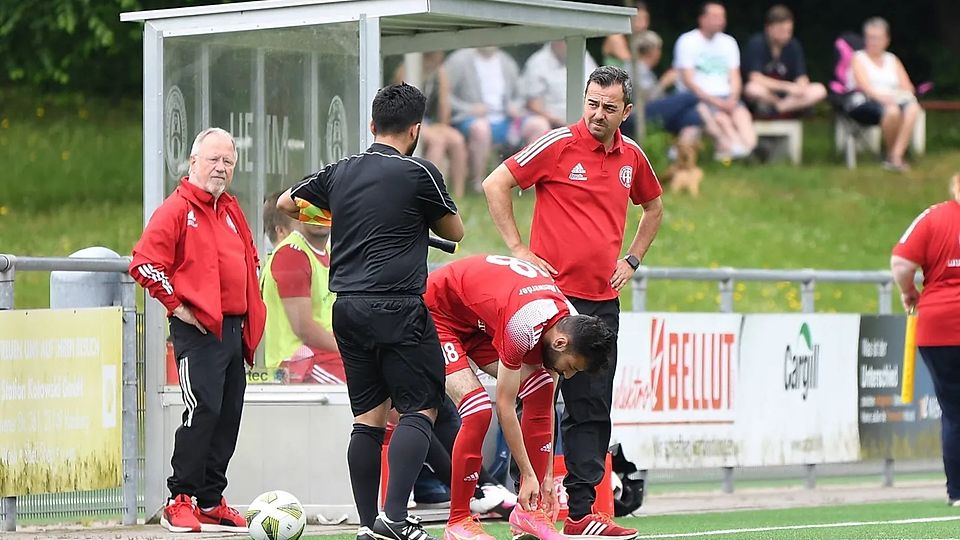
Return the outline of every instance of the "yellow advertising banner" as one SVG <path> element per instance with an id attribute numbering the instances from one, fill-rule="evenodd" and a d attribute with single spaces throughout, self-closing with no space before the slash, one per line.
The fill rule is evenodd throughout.
<path id="1" fill-rule="evenodd" d="M 121 404 L 122 315 L 119 307 L 84 309 L 0 311 L 0 496 L 16 496 L 39 493 L 65 492 L 116 487 L 122 484 L 121 443 Z"/>

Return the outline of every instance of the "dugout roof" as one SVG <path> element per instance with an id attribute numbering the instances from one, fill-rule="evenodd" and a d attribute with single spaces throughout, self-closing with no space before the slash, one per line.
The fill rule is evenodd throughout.
<path id="1" fill-rule="evenodd" d="M 120 20 L 148 22 L 166 36 L 205 34 L 357 21 L 365 18 L 378 18 L 383 50 L 398 53 L 480 46 L 537 42 L 574 36 L 590 37 L 630 31 L 629 17 L 634 13 L 634 9 L 556 0 L 262 0 L 249 2 L 123 13 Z"/>

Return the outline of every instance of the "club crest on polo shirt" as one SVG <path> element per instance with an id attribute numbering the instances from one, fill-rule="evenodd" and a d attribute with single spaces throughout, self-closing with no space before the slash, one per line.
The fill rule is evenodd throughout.
<path id="1" fill-rule="evenodd" d="M 571 170 L 569 176 L 569 180 L 582 181 L 586 181 L 587 179 L 586 170 L 581 163 L 578 162 Z"/>
<path id="2" fill-rule="evenodd" d="M 187 226 L 189 227 L 198 228 L 198 223 L 194 212 L 192 209 L 187 212 Z"/>
<path id="3" fill-rule="evenodd" d="M 633 172 L 633 167 L 628 165 L 622 167 L 619 172 L 619 179 L 621 183 L 624 187 L 628 189 L 631 187 Z"/>

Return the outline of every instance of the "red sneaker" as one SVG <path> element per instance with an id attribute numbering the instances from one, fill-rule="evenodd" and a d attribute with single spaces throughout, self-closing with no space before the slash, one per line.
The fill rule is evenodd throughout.
<path id="1" fill-rule="evenodd" d="M 190 496 L 180 494 L 166 505 L 161 515 L 160 522 L 163 527 L 172 532 L 201 532 L 201 526 L 196 514 L 196 510 Z"/>
<path id="2" fill-rule="evenodd" d="M 621 527 L 608 515 L 603 513 L 593 513 L 575 521 L 568 517 L 565 522 L 563 530 L 563 535 L 576 540 L 628 540 L 636 537 L 638 533 L 637 529 Z"/>
<path id="3" fill-rule="evenodd" d="M 199 521 L 201 531 L 206 532 L 247 532 L 247 524 L 245 518 L 235 509 L 227 505 L 226 500 L 221 498 L 220 504 L 209 511 L 205 511 L 197 507 L 197 517 Z"/>

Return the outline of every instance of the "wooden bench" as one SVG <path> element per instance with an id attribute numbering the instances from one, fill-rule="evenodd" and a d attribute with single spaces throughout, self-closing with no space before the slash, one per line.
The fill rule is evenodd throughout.
<path id="1" fill-rule="evenodd" d="M 786 119 L 782 120 L 754 120 L 753 125 L 758 138 L 776 138 L 786 144 L 786 150 L 791 162 L 795 165 L 799 165 L 802 160 L 803 128 L 803 124 L 800 120 L 792 119 Z"/>

